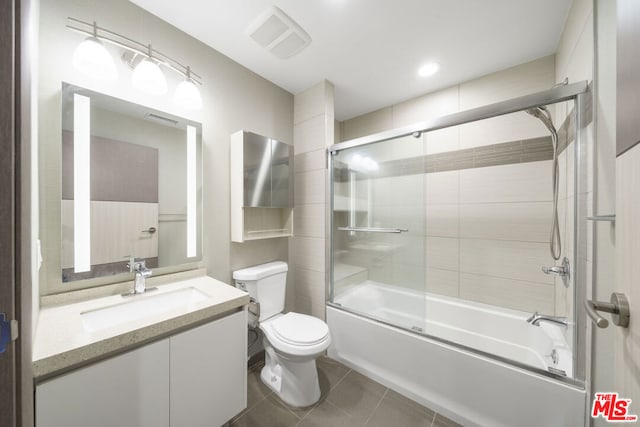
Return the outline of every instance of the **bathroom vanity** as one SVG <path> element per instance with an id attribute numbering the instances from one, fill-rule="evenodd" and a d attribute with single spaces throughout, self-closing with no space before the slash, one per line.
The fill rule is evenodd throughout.
<path id="1" fill-rule="evenodd" d="M 249 299 L 247 294 L 217 280 L 203 275 L 157 286 L 158 290 L 140 296 L 124 297 L 118 294 L 47 307 L 41 310 L 34 351 L 34 373 L 36 380 L 36 422 L 38 427 L 63 426 L 204 426 L 222 425 L 246 407 L 246 305 Z"/>

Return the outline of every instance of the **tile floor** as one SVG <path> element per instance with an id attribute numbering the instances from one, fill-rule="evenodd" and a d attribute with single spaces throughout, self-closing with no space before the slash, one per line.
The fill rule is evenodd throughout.
<path id="1" fill-rule="evenodd" d="M 269 427 L 312 426 L 333 427 L 370 426 L 393 427 L 454 427 L 458 424 L 327 357 L 320 357 L 317 362 L 321 392 L 320 401 L 312 407 L 301 409 L 289 407 L 272 393 L 270 389 L 261 382 L 259 375 L 262 364 L 253 365 L 248 373 L 247 396 L 248 404 L 246 409 L 231 421 L 230 426 Z"/>

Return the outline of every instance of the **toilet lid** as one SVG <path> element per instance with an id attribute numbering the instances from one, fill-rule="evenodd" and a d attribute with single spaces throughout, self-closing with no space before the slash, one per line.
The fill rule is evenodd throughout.
<path id="1" fill-rule="evenodd" d="M 273 324 L 273 330 L 278 338 L 285 342 L 295 345 L 313 345 L 322 341 L 327 337 L 329 330 L 325 322 L 314 317 L 297 313 L 288 313 L 274 320 Z"/>

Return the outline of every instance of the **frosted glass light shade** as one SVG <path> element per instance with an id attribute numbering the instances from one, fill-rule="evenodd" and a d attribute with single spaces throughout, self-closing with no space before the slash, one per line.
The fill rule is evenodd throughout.
<path id="1" fill-rule="evenodd" d="M 113 59 L 101 41 L 94 37 L 88 37 L 75 48 L 72 60 L 74 67 L 85 74 L 89 75 L 101 80 L 117 80 L 117 71 Z"/>
<path id="2" fill-rule="evenodd" d="M 179 83 L 176 89 L 174 97 L 174 101 L 179 107 L 192 110 L 198 110 L 202 108 L 202 100 L 198 89 L 195 83 L 188 79 Z"/>
<path id="3" fill-rule="evenodd" d="M 145 57 L 134 69 L 132 76 L 132 82 L 134 87 L 145 92 L 156 95 L 162 95 L 167 93 L 167 82 L 159 66 L 153 61 Z"/>

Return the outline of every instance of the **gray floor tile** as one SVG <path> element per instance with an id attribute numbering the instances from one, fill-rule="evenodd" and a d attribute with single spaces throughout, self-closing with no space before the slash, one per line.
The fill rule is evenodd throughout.
<path id="1" fill-rule="evenodd" d="M 338 362 L 325 356 L 322 356 L 317 359 L 317 364 L 319 375 L 321 390 L 323 385 L 323 380 L 326 380 L 325 384 L 330 389 L 340 382 L 350 370 L 350 369 Z"/>
<path id="2" fill-rule="evenodd" d="M 320 403 L 318 401 L 315 405 L 311 405 L 307 407 L 301 408 L 293 407 L 287 404 L 278 398 L 276 394 L 273 394 L 274 398 L 278 399 L 279 403 L 286 407 L 289 411 L 295 415 L 300 419 L 304 418 L 307 414 L 311 412 L 312 409 Z M 322 396 L 320 400 L 321 402 L 322 400 Z"/>
<path id="3" fill-rule="evenodd" d="M 260 366 L 247 372 L 247 393 L 248 407 L 231 421 L 231 426 L 264 427 L 314 426 L 333 427 L 342 427 L 361 426 L 368 422 L 367 426 L 372 427 L 380 426 L 407 427 L 415 426 L 456 427 L 461 425 L 399 394 L 327 357 L 320 357 L 317 362 L 321 393 L 321 398 L 317 404 L 307 408 L 292 408 L 280 400 L 260 379 Z"/>
<path id="4" fill-rule="evenodd" d="M 348 413 L 355 421 L 364 423 L 369 417 L 377 406 L 386 391 L 385 387 L 354 371 L 349 371 L 342 381 L 335 386 L 329 393 L 327 400 L 334 405 Z"/>
<path id="5" fill-rule="evenodd" d="M 269 395 L 254 407 L 248 411 L 242 416 L 232 421 L 229 425 L 240 427 L 254 427 L 258 426 L 271 427 L 291 427 L 296 425 L 300 419 L 279 403 L 273 395 Z"/>
<path id="6" fill-rule="evenodd" d="M 414 403 L 400 395 L 390 396 L 387 394 L 378 405 L 370 417 L 366 425 L 368 427 L 386 427 L 391 426 L 414 427 L 426 427 L 430 426 L 436 414 L 425 411 L 421 406 Z"/>
<path id="7" fill-rule="evenodd" d="M 437 414 L 432 425 L 432 427 L 462 427 L 462 425 L 455 422 L 440 414 Z"/>
<path id="8" fill-rule="evenodd" d="M 260 370 L 248 372 L 247 379 L 247 407 L 251 408 L 273 392 L 268 388 L 262 381 L 260 377 Z"/>
<path id="9" fill-rule="evenodd" d="M 392 390 L 390 388 L 385 396 L 385 399 L 389 399 L 394 400 L 409 406 L 428 415 L 433 419 L 436 415 L 435 411 L 432 410 L 404 396 Z"/>
<path id="10" fill-rule="evenodd" d="M 328 401 L 324 401 L 314 408 L 306 417 L 302 419 L 298 425 L 300 427 L 350 427 L 360 425 L 362 425 L 362 422 L 359 423 L 348 414 L 332 404 Z"/>
<path id="11" fill-rule="evenodd" d="M 273 392 L 260 380 L 260 369 L 256 370 L 252 370 L 250 369 L 247 374 L 247 407 L 231 420 L 236 420 L 243 416 L 247 412 L 259 403 L 265 398 Z"/>

